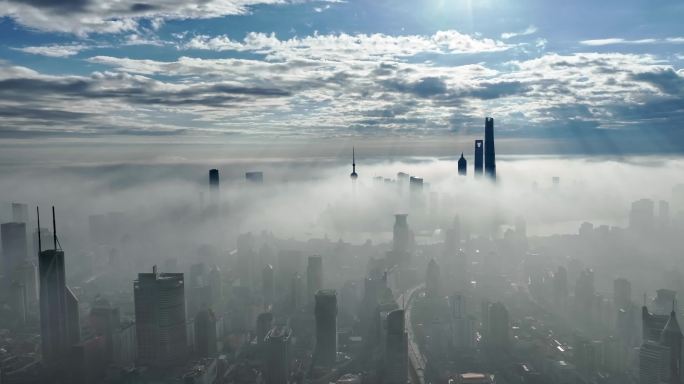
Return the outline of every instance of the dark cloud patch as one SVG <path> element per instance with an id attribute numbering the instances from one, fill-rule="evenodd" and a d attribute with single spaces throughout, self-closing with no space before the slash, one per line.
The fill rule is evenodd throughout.
<path id="1" fill-rule="evenodd" d="M 428 98 L 446 94 L 448 90 L 447 86 L 443 79 L 435 77 L 426 77 L 414 82 L 405 82 L 394 79 L 390 80 L 384 80 L 380 82 L 383 86 L 392 91 L 412 94 L 422 98 Z"/>
<path id="2" fill-rule="evenodd" d="M 0 117 L 7 118 L 20 118 L 32 120 L 57 121 L 82 120 L 92 114 L 87 113 L 75 112 L 51 109 L 45 109 L 28 107 L 12 105 L 13 106 L 0 106 Z"/>
<path id="3" fill-rule="evenodd" d="M 146 3 L 135 3 L 130 6 L 130 11 L 136 13 L 148 12 L 151 11 L 159 9 L 159 7 Z"/>
<path id="4" fill-rule="evenodd" d="M 465 95 L 480 99 L 487 100 L 525 93 L 525 92 L 529 91 L 529 87 L 518 81 L 514 81 L 510 82 L 483 83 L 476 89 L 466 92 Z"/>
<path id="5" fill-rule="evenodd" d="M 684 77 L 681 76 L 671 68 L 655 72 L 644 72 L 635 74 L 631 77 L 635 80 L 649 83 L 655 86 L 664 93 L 671 95 L 680 95 L 684 97 Z"/>
<path id="6" fill-rule="evenodd" d="M 8 0 L 13 3 L 28 5 L 33 7 L 51 11 L 58 14 L 67 14 L 75 12 L 84 12 L 90 3 L 90 0 Z"/>

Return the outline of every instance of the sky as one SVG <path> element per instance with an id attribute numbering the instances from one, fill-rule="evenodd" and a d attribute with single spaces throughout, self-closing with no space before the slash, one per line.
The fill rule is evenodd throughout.
<path id="1" fill-rule="evenodd" d="M 568 2 L 529 0 L 167 0 L 145 3 L 140 0 L 0 0 L 0 148 L 13 148 L 19 153 L 45 151 L 48 144 L 64 145 L 67 151 L 97 151 L 98 145 L 226 145 L 259 147 L 338 148 L 340 143 L 377 148 L 421 148 L 424 153 L 471 150 L 472 140 L 482 135 L 485 115 L 495 117 L 497 139 L 508 153 L 653 154 L 684 153 L 684 3 L 680 0 L 575 0 Z"/>

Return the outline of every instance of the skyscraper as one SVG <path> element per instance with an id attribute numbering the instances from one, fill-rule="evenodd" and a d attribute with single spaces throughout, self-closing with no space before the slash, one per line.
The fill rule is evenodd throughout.
<path id="1" fill-rule="evenodd" d="M 322 260 L 321 256 L 309 256 L 308 260 L 307 271 L 307 301 L 309 305 L 313 305 L 316 292 L 322 289 L 323 280 L 323 276 Z"/>
<path id="2" fill-rule="evenodd" d="M 389 253 L 391 263 L 398 264 L 409 260 L 410 256 L 410 251 L 412 244 L 412 234 L 409 228 L 407 220 L 407 214 L 395 214 L 395 221 L 393 229 L 393 242 L 392 249 Z"/>
<path id="3" fill-rule="evenodd" d="M 463 153 L 462 152 L 461 156 L 458 161 L 458 174 L 462 176 L 466 176 L 467 174 L 467 161 L 464 157 Z"/>
<path id="4" fill-rule="evenodd" d="M 275 282 L 274 269 L 272 265 L 268 264 L 262 269 L 262 294 L 264 303 L 264 307 L 268 308 L 274 302 L 275 288 Z"/>
<path id="5" fill-rule="evenodd" d="M 319 290 L 315 296 L 315 312 L 316 334 L 316 343 L 314 355 L 314 365 L 331 366 L 336 363 L 337 345 L 337 303 L 336 292 L 333 290 Z"/>
<path id="6" fill-rule="evenodd" d="M 158 273 L 155 266 L 152 273 L 139 273 L 138 278 L 134 283 L 134 300 L 138 349 L 138 357 L 140 365 L 147 365 L 155 367 L 169 366 L 184 360 L 187 355 L 187 337 L 184 283 L 184 277 L 182 273 Z"/>
<path id="7" fill-rule="evenodd" d="M 2 268 L 1 272 L 4 276 L 4 288 L 9 287 L 12 281 L 12 277 L 20 265 L 27 258 L 27 248 L 26 223 L 10 222 L 12 223 L 4 223 L 0 225 L 0 231 L 2 250 Z"/>
<path id="8" fill-rule="evenodd" d="M 483 140 L 475 140 L 474 153 L 474 171 L 475 177 L 480 177 L 483 173 L 483 163 L 484 151 Z"/>
<path id="9" fill-rule="evenodd" d="M 631 303 L 631 285 L 629 280 L 623 278 L 619 278 L 614 280 L 613 287 L 613 301 L 616 309 L 622 308 L 627 310 Z"/>
<path id="10" fill-rule="evenodd" d="M 41 251 L 39 257 L 40 303 L 40 317 L 43 364 L 51 368 L 58 368 L 64 361 L 72 345 L 78 343 L 80 337 L 79 333 L 78 302 L 72 291 L 66 286 L 64 252 L 58 248 L 58 243 L 53 206 L 53 249 Z"/>
<path id="11" fill-rule="evenodd" d="M 209 308 L 204 308 L 196 314 L 194 323 L 195 331 L 195 343 L 197 356 L 205 357 L 213 357 L 217 352 L 217 321 L 215 313 Z"/>
<path id="12" fill-rule="evenodd" d="M 495 149 L 494 140 L 494 119 L 488 116 L 485 120 L 485 159 L 484 164 L 485 170 L 485 174 L 489 177 L 494 180 L 496 179 Z"/>
<path id="13" fill-rule="evenodd" d="M 388 384 L 403 384 L 407 383 L 408 375 L 408 339 L 405 325 L 404 310 L 398 309 L 389 313 L 387 317 L 387 332 L 385 350 L 383 379 L 383 383 Z"/>
<path id="14" fill-rule="evenodd" d="M 353 147 L 353 154 L 352 165 L 353 167 L 352 172 L 350 175 L 350 177 L 353 181 L 357 179 L 358 178 L 358 174 L 356 173 L 355 166 L 355 150 Z"/>
<path id="15" fill-rule="evenodd" d="M 264 367 L 264 372 L 265 384 L 289 384 L 290 360 L 291 329 L 283 325 L 272 327 L 265 338 L 266 350 L 266 361 Z"/>
<path id="16" fill-rule="evenodd" d="M 218 189 L 219 187 L 219 171 L 216 169 L 211 169 L 209 172 L 209 185 L 211 189 Z"/>
<path id="17" fill-rule="evenodd" d="M 29 213 L 27 204 L 16 203 L 12 203 L 12 208 L 13 222 L 19 223 L 23 223 L 28 224 Z"/>
<path id="18" fill-rule="evenodd" d="M 426 296 L 430 298 L 436 298 L 440 297 L 442 288 L 441 287 L 441 283 L 440 272 L 439 267 L 434 259 L 431 259 L 428 264 L 426 274 Z"/>
<path id="19" fill-rule="evenodd" d="M 508 311 L 502 303 L 498 302 L 489 305 L 488 310 L 486 345 L 493 351 L 504 351 L 508 349 L 510 341 L 509 332 L 509 316 Z"/>
<path id="20" fill-rule="evenodd" d="M 675 309 L 673 303 L 673 308 L 670 314 L 670 316 L 662 332 L 660 341 L 662 345 L 667 346 L 669 350 L 670 359 L 669 364 L 669 383 L 674 384 L 681 384 L 682 348 L 682 333 L 676 317 Z"/>

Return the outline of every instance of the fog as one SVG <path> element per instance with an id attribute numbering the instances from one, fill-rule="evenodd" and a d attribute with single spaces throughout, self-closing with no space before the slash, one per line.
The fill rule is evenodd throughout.
<path id="1" fill-rule="evenodd" d="M 575 290 L 575 312 L 585 270 L 592 270 L 596 297 L 612 297 L 615 278 L 628 278 L 635 303 L 643 293 L 651 301 L 657 289 L 666 288 L 684 294 L 684 276 L 679 268 L 683 241 L 676 235 L 684 226 L 684 195 L 676 186 L 683 182 L 684 158 L 636 157 L 624 158 L 512 156 L 497 159 L 497 181 L 474 177 L 471 163 L 466 176 L 457 175 L 457 158 L 406 157 L 376 158 L 356 157 L 358 180 L 350 180 L 351 165 L 339 159 L 219 162 L 190 162 L 179 159 L 147 163 L 143 162 L 93 165 L 5 166 L 0 173 L 1 222 L 13 221 L 11 202 L 29 205 L 28 233 L 33 234 L 36 227 L 35 206 L 41 208 L 41 227 L 50 229 L 50 207 L 55 205 L 58 239 L 65 254 L 68 284 L 75 288 L 85 314 L 95 298 L 105 296 L 117 303 L 131 320 L 135 317 L 128 299 L 138 273 L 151 271 L 154 264 L 163 272 L 184 272 L 193 278 L 192 266 L 199 263 L 220 268 L 224 285 L 231 288 L 246 286 L 261 294 L 260 272 L 268 263 L 276 267 L 276 278 L 282 287 L 288 287 L 284 261 L 290 251 L 303 255 L 322 255 L 324 287 L 339 290 L 341 325 L 352 326 L 363 293 L 361 281 L 377 272 L 378 262 L 390 256 L 396 246 L 395 214 L 407 214 L 412 237 L 411 283 L 399 282 L 398 287 L 421 282 L 430 259 L 439 262 L 444 295 L 466 292 L 474 300 L 502 300 L 516 316 L 530 315 L 514 297 L 524 291 L 541 306 L 571 322 L 574 316 L 568 308 L 559 309 L 554 288 L 560 267 L 567 269 L 568 292 Z M 629 218 L 633 202 L 648 198 L 656 204 L 648 231 Z M 589 339 L 616 327 L 599 316 L 573 325 Z M 232 319 L 227 328 L 235 327 L 235 303 L 230 300 L 215 304 L 215 310 Z M 220 171 L 220 188 L 211 190 L 207 172 L 214 167 Z M 467 257 L 467 266 L 455 263 L 449 254 L 454 246 Z M 263 171 L 263 183 L 245 180 L 247 171 Z M 399 172 L 424 179 L 421 187 L 400 178 Z M 658 208 L 660 200 L 670 202 L 667 217 Z M 305 274 L 303 261 L 295 262 L 294 273 Z M 199 307 L 186 289 L 189 310 Z M 35 245 L 29 245 L 30 260 L 38 260 Z M 275 305 L 270 309 L 279 316 L 287 311 Z M 354 301 L 348 298 L 351 283 L 355 284 Z M 451 237 L 455 230 L 458 234 L 455 246 Z"/>

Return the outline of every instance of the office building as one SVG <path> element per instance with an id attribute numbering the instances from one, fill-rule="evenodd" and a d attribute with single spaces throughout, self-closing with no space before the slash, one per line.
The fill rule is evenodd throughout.
<path id="1" fill-rule="evenodd" d="M 314 304 L 314 299 L 316 292 L 322 289 L 323 281 L 323 277 L 322 256 L 309 256 L 308 260 L 307 269 L 307 302 L 310 306 Z"/>
<path id="2" fill-rule="evenodd" d="M 13 222 L 18 223 L 23 223 L 28 225 L 29 218 L 28 205 L 19 203 L 12 203 L 12 212 Z"/>
<path id="3" fill-rule="evenodd" d="M 410 252 L 413 245 L 413 235 L 408 225 L 407 219 L 408 215 L 406 214 L 395 214 L 395 221 L 393 229 L 393 240 L 392 249 L 388 254 L 391 263 L 397 265 L 405 262 L 410 259 Z"/>
<path id="4" fill-rule="evenodd" d="M 188 340 L 185 302 L 184 277 L 182 273 L 158 273 L 155 266 L 152 273 L 139 273 L 138 278 L 134 283 L 134 301 L 139 364 L 154 367 L 164 367 L 173 365 L 184 361 L 188 354 Z"/>
<path id="5" fill-rule="evenodd" d="M 496 169 L 495 156 L 494 133 L 494 119 L 488 116 L 485 120 L 485 139 L 484 146 L 485 144 L 484 158 L 485 156 L 484 162 L 485 174 L 493 180 L 496 180 Z"/>
<path id="6" fill-rule="evenodd" d="M 263 172 L 259 171 L 251 171 L 245 173 L 245 180 L 250 183 L 258 184 L 262 184 L 264 179 Z"/>
<path id="7" fill-rule="evenodd" d="M 314 355 L 314 364 L 322 366 L 331 366 L 335 364 L 337 352 L 337 299 L 335 290 L 319 290 L 315 296 L 315 311 L 316 343 Z"/>
<path id="8" fill-rule="evenodd" d="M 508 350 L 510 342 L 510 336 L 509 332 L 510 328 L 508 311 L 502 303 L 499 302 L 488 305 L 487 325 L 486 344 L 491 351 L 497 352 Z"/>
<path id="9" fill-rule="evenodd" d="M 265 339 L 266 351 L 266 359 L 263 370 L 265 384 L 288 384 L 290 381 L 290 362 L 291 354 L 290 347 L 292 330 L 288 327 L 283 325 L 279 325 L 272 328 L 268 333 Z"/>
<path id="10" fill-rule="evenodd" d="M 2 286 L 7 287 L 11 284 L 14 275 L 17 269 L 27 258 L 27 246 L 26 223 L 11 222 L 13 223 L 4 223 L 0 225 L 0 231 L 2 250 L 2 259 L 1 272 L 4 277 L 4 283 Z"/>
<path id="11" fill-rule="evenodd" d="M 474 173 L 475 177 L 480 177 L 483 173 L 484 165 L 484 145 L 483 140 L 475 140 L 474 153 Z"/>
<path id="12" fill-rule="evenodd" d="M 670 351 L 668 347 L 656 342 L 648 340 L 643 343 L 639 349 L 639 384 L 660 384 L 669 382 L 669 371 Z"/>
<path id="13" fill-rule="evenodd" d="M 464 157 L 463 153 L 462 152 L 461 156 L 458 161 L 458 174 L 461 176 L 466 176 L 467 174 L 467 161 Z"/>
<path id="14" fill-rule="evenodd" d="M 264 305 L 265 309 L 269 307 L 274 303 L 275 287 L 275 280 L 274 269 L 272 265 L 268 264 L 262 269 L 262 293 Z"/>
<path id="15" fill-rule="evenodd" d="M 216 355 L 218 342 L 217 333 L 217 319 L 215 313 L 209 308 L 205 308 L 197 313 L 194 324 L 195 336 L 195 350 L 197 355 L 201 357 L 212 357 Z"/>
<path id="16" fill-rule="evenodd" d="M 615 308 L 620 309 L 628 309 L 631 305 L 631 286 L 630 282 L 626 279 L 622 278 L 614 279 L 613 288 L 613 300 Z"/>
<path id="17" fill-rule="evenodd" d="M 632 203 L 629 215 L 629 228 L 633 231 L 640 235 L 649 234 L 653 231 L 655 222 L 654 209 L 654 204 L 653 200 L 647 199 L 641 199 Z"/>
<path id="18" fill-rule="evenodd" d="M 434 259 L 431 259 L 428 264 L 426 272 L 426 277 L 425 281 L 426 287 L 426 297 L 431 298 L 440 298 L 442 289 L 441 284 L 440 270 L 439 267 Z"/>
<path id="19" fill-rule="evenodd" d="M 219 173 L 218 169 L 213 169 L 209 170 L 209 185 L 211 189 L 218 189 L 219 187 Z"/>
<path id="20" fill-rule="evenodd" d="M 257 340 L 257 344 L 264 344 L 266 336 L 268 332 L 272 327 L 274 318 L 272 312 L 264 312 L 266 313 L 261 313 L 257 316 L 256 335 Z"/>
<path id="21" fill-rule="evenodd" d="M 387 324 L 387 330 L 385 350 L 383 380 L 383 384 L 403 384 L 407 383 L 408 377 L 408 340 L 405 325 L 404 310 L 398 309 L 389 313 L 386 318 Z"/>

